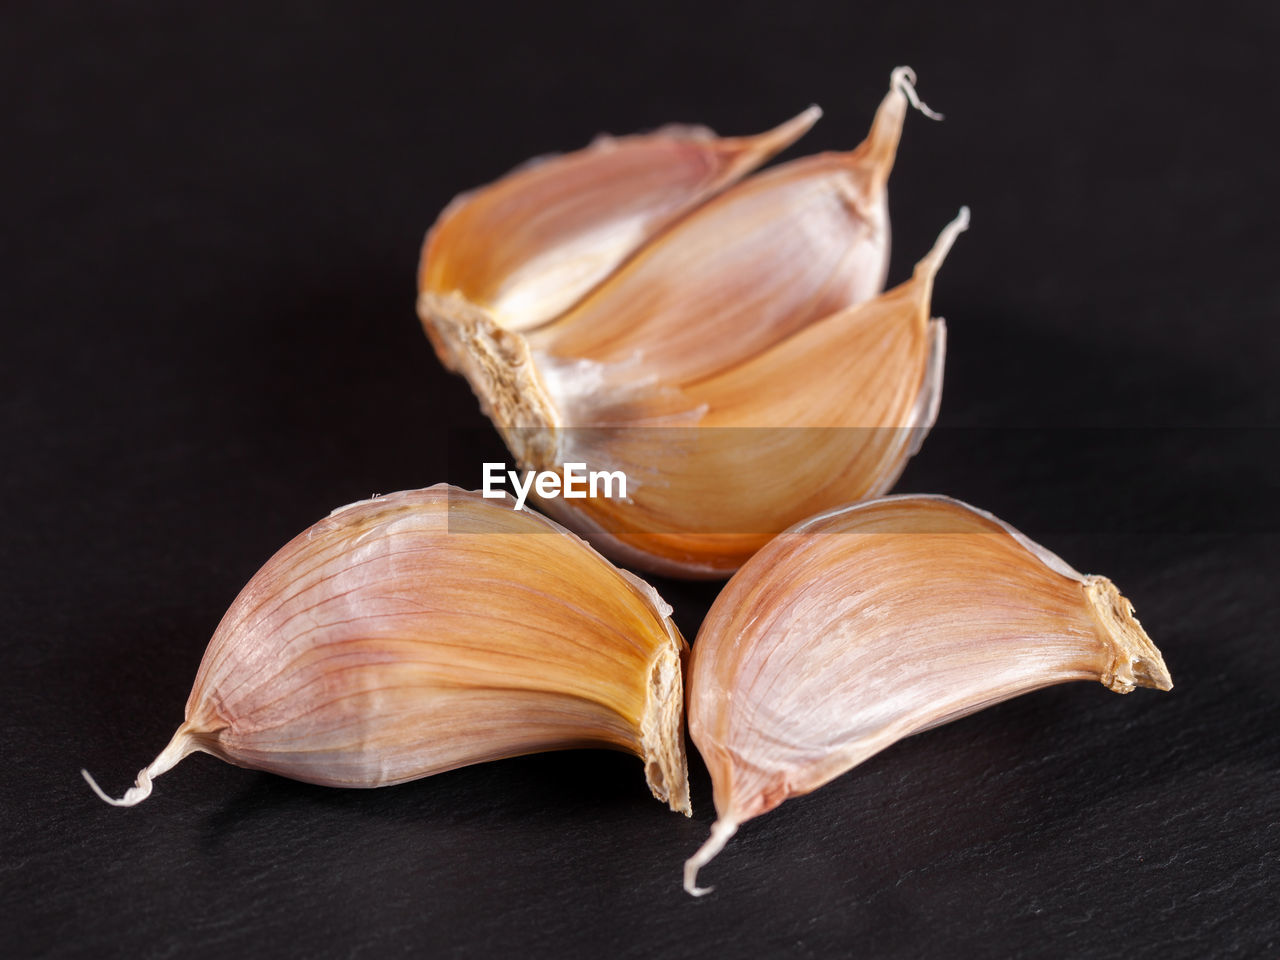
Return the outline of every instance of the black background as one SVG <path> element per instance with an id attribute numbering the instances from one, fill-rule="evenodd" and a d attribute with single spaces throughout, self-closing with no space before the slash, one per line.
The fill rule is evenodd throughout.
<path id="1" fill-rule="evenodd" d="M 594 956 L 1275 956 L 1280 798 L 1277 760 L 1276 442 L 1280 293 L 1276 264 L 1276 5 L 1063 5 L 908 3 L 662 7 L 654 4 L 110 4 L 6 3 L 0 22 L 3 146 L 3 442 L 1 944 L 19 956 L 485 955 Z M 277 547 L 337 504 L 445 479 L 473 484 L 480 460 L 504 456 L 464 383 L 440 369 L 413 315 L 420 237 L 453 194 L 495 178 L 527 157 L 677 120 L 753 133 L 819 101 L 826 119 L 790 154 L 857 144 L 898 63 L 917 68 L 921 97 L 948 116 L 940 125 L 911 114 L 890 189 L 895 245 L 891 281 L 902 279 L 963 202 L 974 218 L 940 275 L 933 308 L 949 320 L 950 352 L 940 425 L 897 489 L 952 493 L 995 511 L 1084 570 L 1108 573 L 1131 598 L 1174 673 L 1175 691 L 1118 697 L 1093 684 L 1051 688 L 899 744 L 823 789 L 747 825 L 703 877 L 718 890 L 697 902 L 680 891 L 680 868 L 713 819 L 707 774 L 695 758 L 692 822 L 650 800 L 635 758 L 600 751 L 544 755 L 469 768 L 397 788 L 347 792 L 304 785 L 195 756 L 159 781 L 154 797 L 131 811 L 103 806 L 77 776 L 82 764 L 118 793 L 177 725 L 206 640 L 239 588 Z M 691 639 L 716 587 L 655 580 Z"/>

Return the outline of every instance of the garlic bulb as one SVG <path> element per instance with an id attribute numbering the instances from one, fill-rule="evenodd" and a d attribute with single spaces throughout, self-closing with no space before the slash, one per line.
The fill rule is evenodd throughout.
<path id="1" fill-rule="evenodd" d="M 151 780 L 194 751 L 205 751 L 232 763 L 327 786 L 372 787 L 408 781 L 472 763 L 546 750 L 586 746 L 612 747 L 640 755 L 652 793 L 676 810 L 690 813 L 683 741 L 681 656 L 687 648 L 661 597 L 643 581 L 617 568 L 555 522 L 444 484 L 355 503 L 337 510 L 287 544 L 251 579 L 225 615 L 206 650 L 180 727 L 168 745 L 120 801 L 109 798 L 84 774 L 104 801 L 132 806 L 151 794 Z"/>
<path id="2" fill-rule="evenodd" d="M 838 508 L 805 521 L 771 541 L 735 575 L 715 601 L 694 643 L 688 674 L 690 734 L 712 774 L 717 818 L 708 841 L 685 865 L 685 889 L 698 896 L 697 874 L 744 822 L 823 785 L 898 740 L 1031 690 L 1066 681 L 1093 679 L 1122 694 L 1142 685 L 1168 691 L 1173 684 L 1161 656 L 1133 615 L 1132 606 L 1105 577 L 1084 575 L 988 513 L 940 496 L 899 496 Z"/>
<path id="3" fill-rule="evenodd" d="M 880 297 L 888 262 L 887 184 L 908 106 L 919 104 L 909 68 L 897 68 L 866 141 L 852 152 L 802 157 L 724 189 L 726 180 L 788 143 L 816 118 L 815 110 L 749 142 L 691 140 L 687 133 L 662 132 L 546 162 L 454 201 L 427 237 L 420 273 L 419 313 L 443 363 L 464 374 L 522 468 L 542 471 L 572 462 L 628 476 L 626 502 L 546 500 L 544 506 L 611 556 L 637 566 L 676 576 L 726 576 L 778 531 L 821 508 L 879 494 L 891 486 L 933 422 L 939 396 L 945 342 L 943 325 L 928 316 L 933 277 L 969 214 L 964 210 L 906 284 Z M 724 171 L 713 162 L 695 187 L 681 163 L 695 144 L 716 157 L 738 150 Z"/>

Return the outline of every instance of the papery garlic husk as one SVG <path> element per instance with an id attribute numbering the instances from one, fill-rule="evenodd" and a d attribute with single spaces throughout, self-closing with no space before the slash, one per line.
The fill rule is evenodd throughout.
<path id="1" fill-rule="evenodd" d="M 613 565 L 553 520 L 443 484 L 362 501 L 337 510 L 287 544 L 252 578 L 225 615 L 207 648 L 186 707 L 186 717 L 173 739 L 120 801 L 109 798 L 84 774 L 104 801 L 129 806 L 149 796 L 152 779 L 192 752 L 204 751 L 234 764 L 328 786 L 371 787 L 400 783 L 481 761 L 572 747 L 609 747 L 639 755 L 652 793 L 686 815 L 690 813 L 683 735 L 682 657 L 688 648 L 670 617 L 671 609 L 647 583 Z"/>
<path id="2" fill-rule="evenodd" d="M 527 315 L 517 308 L 522 297 L 503 294 L 501 255 L 485 256 L 486 235 L 501 233 L 501 217 L 469 212 L 522 201 L 524 211 L 543 203 L 535 183 L 504 180 L 456 202 L 428 236 L 420 276 L 419 313 L 443 362 L 464 374 L 522 468 L 539 471 L 581 461 L 590 470 L 622 470 L 630 480 L 626 503 L 549 501 L 544 505 L 611 556 L 634 565 L 676 576 L 726 576 L 772 535 L 817 509 L 883 492 L 893 483 L 936 415 L 944 350 L 943 326 L 928 319 L 932 278 L 968 214 L 962 214 L 908 283 L 881 297 L 890 246 L 886 186 L 909 105 L 920 107 L 909 68 L 897 69 L 865 143 L 850 153 L 825 153 L 787 163 L 736 184 L 680 214 L 622 258 L 606 243 L 610 270 L 588 269 L 593 286 L 570 285 L 573 303 L 554 316 L 541 294 Z M 519 251 L 519 287 L 534 284 L 525 267 L 546 261 L 548 274 L 560 277 L 583 252 L 579 232 L 557 241 L 554 228 L 563 218 L 557 191 L 551 189 L 544 251 Z M 749 494 L 724 496 L 726 471 L 764 476 Z M 634 174 L 628 169 L 619 178 L 623 222 L 633 222 Z M 768 439 L 705 435 L 711 427 L 770 431 Z M 797 460 L 825 473 L 821 482 L 793 474 Z M 830 435 L 814 449 L 818 431 L 861 430 L 859 437 Z M 786 483 L 777 476 L 779 455 L 790 458 Z M 839 463 L 841 478 L 825 476 L 826 465 Z M 608 203 L 608 190 L 598 190 L 590 202 Z M 593 157 L 601 177 L 609 155 Z M 809 490 L 805 503 L 794 502 L 795 489 Z"/>
<path id="3" fill-rule="evenodd" d="M 698 896 L 697 874 L 744 822 L 825 784 L 898 740 L 1020 694 L 1061 682 L 1093 679 L 1122 694 L 1142 685 L 1168 691 L 1173 684 L 1159 652 L 1134 616 L 1132 606 L 1105 577 L 1082 575 L 1058 557 L 985 511 L 939 496 L 896 496 L 831 510 L 798 525 L 770 542 L 733 577 L 712 606 L 693 645 L 687 678 L 689 731 L 711 774 L 717 818 L 708 841 L 685 866 L 685 889 Z"/>

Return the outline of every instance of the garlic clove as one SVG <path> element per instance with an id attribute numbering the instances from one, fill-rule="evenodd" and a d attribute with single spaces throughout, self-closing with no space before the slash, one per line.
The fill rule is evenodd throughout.
<path id="1" fill-rule="evenodd" d="M 720 138 L 704 127 L 669 126 L 651 134 L 618 138 L 602 137 L 583 150 L 526 164 L 495 183 L 454 199 L 430 232 L 423 253 L 419 289 L 442 297 L 458 297 L 487 311 L 507 330 L 525 330 L 546 322 L 567 309 L 666 224 L 691 207 L 730 184 L 802 136 L 822 113 L 812 106 L 784 124 L 757 136 Z"/>
<path id="2" fill-rule="evenodd" d="M 685 889 L 698 895 L 697 872 L 722 848 L 741 823 L 828 782 L 900 739 L 1028 691 L 1067 681 L 1093 679 L 1122 694 L 1142 685 L 1168 691 L 1173 684 L 1162 658 L 1113 584 L 1104 577 L 1084 575 L 992 515 L 944 497 L 901 495 L 831 510 L 782 533 L 747 562 L 716 599 L 695 641 L 688 672 L 690 733 L 712 776 L 717 819 L 707 844 L 685 864 Z"/>
<path id="3" fill-rule="evenodd" d="M 876 296 L 883 287 L 888 265 L 889 233 L 886 186 L 909 103 L 915 97 L 908 68 L 898 68 L 865 142 L 849 153 L 829 153 L 803 158 L 757 175 L 708 201 L 642 249 L 578 304 L 554 322 L 528 335 L 532 350 L 562 362 L 591 361 L 594 375 L 631 380 L 647 377 L 663 384 L 681 385 L 729 369 L 826 316 Z"/>
<path id="4" fill-rule="evenodd" d="M 652 793 L 675 809 L 690 813 L 683 741 L 681 656 L 687 648 L 661 598 L 649 585 L 612 564 L 554 522 L 477 494 L 439 485 L 352 504 L 306 530 L 270 559 L 233 602 L 206 650 L 181 725 L 171 742 L 120 801 L 98 794 L 117 805 L 133 805 L 150 794 L 152 779 L 195 750 L 241 765 L 327 786 L 372 787 L 408 781 L 472 763 L 552 749 L 602 745 L 640 755 Z"/>
<path id="5" fill-rule="evenodd" d="M 517 329 L 482 303 L 425 284 L 418 310 L 437 351 L 468 381 L 521 468 L 552 471 L 567 463 L 583 462 L 589 470 L 623 471 L 634 483 L 625 502 L 541 500 L 543 507 L 618 561 L 675 577 L 726 577 L 771 536 L 814 511 L 888 490 L 936 416 L 945 347 L 944 326 L 927 318 L 933 275 L 968 214 L 950 228 L 910 283 L 877 300 L 889 247 L 885 192 L 906 113 L 913 106 L 935 117 L 916 97 L 912 70 L 896 68 L 865 143 L 851 153 L 821 155 L 776 168 L 726 189 L 653 236 L 564 314 L 535 328 Z M 439 241 L 432 239 L 424 262 L 431 264 Z"/>
<path id="6" fill-rule="evenodd" d="M 660 426 L 566 432 L 561 445 L 566 459 L 611 464 L 635 480 L 627 503 L 600 499 L 545 502 L 544 507 L 619 560 L 662 573 L 684 576 L 724 576 L 736 569 L 777 532 L 832 505 L 879 496 L 893 485 L 937 418 L 945 353 L 945 323 L 929 316 L 934 277 L 958 235 L 968 227 L 969 211 L 963 207 L 907 281 L 873 300 L 830 315 L 748 361 L 684 389 L 674 405 L 670 394 L 655 393 L 629 415 Z M 696 428 L 665 424 L 662 419 L 678 407 L 697 413 Z"/>
<path id="7" fill-rule="evenodd" d="M 708 409 L 700 424 L 709 427 L 796 427 L 897 426 L 927 429 L 936 417 L 945 347 L 942 320 L 931 320 L 930 308 L 934 279 L 959 234 L 968 229 L 971 214 L 966 206 L 942 231 L 930 252 L 918 262 L 910 279 L 873 300 L 830 314 L 763 354 L 685 389 L 690 402 Z"/>

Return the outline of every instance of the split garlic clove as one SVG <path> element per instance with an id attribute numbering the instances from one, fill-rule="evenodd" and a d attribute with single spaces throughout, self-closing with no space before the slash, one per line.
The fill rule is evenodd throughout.
<path id="1" fill-rule="evenodd" d="M 427 238 L 421 267 L 420 288 L 425 294 L 457 299 L 486 311 L 506 330 L 523 330 L 538 326 L 563 312 L 608 275 L 637 248 L 683 212 L 732 183 L 802 136 L 821 115 L 815 106 L 777 127 L 757 136 L 718 138 L 706 127 L 670 126 L 648 135 L 601 137 L 585 149 L 528 163 L 489 186 L 460 196 L 445 210 Z"/>
<path id="2" fill-rule="evenodd" d="M 651 791 L 675 810 L 690 813 L 683 739 L 682 655 L 688 648 L 670 617 L 671 609 L 647 583 L 615 567 L 567 530 L 541 516 L 443 484 L 364 501 L 337 510 L 286 545 L 254 576 L 228 610 L 206 650 L 181 724 L 172 740 L 120 801 L 109 798 L 84 774 L 104 801 L 131 806 L 151 794 L 151 780 L 194 751 L 205 751 L 234 764 L 330 786 L 373 787 L 412 780 L 465 765 L 540 751 L 589 746 L 616 748 L 641 756 Z"/>
<path id="3" fill-rule="evenodd" d="M 694 643 L 688 672 L 690 734 L 711 772 L 717 816 L 709 841 L 685 865 L 685 890 L 698 895 L 697 871 L 719 852 L 741 823 L 828 782 L 900 739 L 1026 692 L 1066 681 L 1093 679 L 1122 694 L 1142 685 L 1168 691 L 1173 684 L 1161 656 L 1114 585 L 1102 576 L 1085 576 L 992 515 L 941 496 L 899 496 L 839 508 L 812 518 L 776 538 L 744 565 L 714 603 Z"/>

